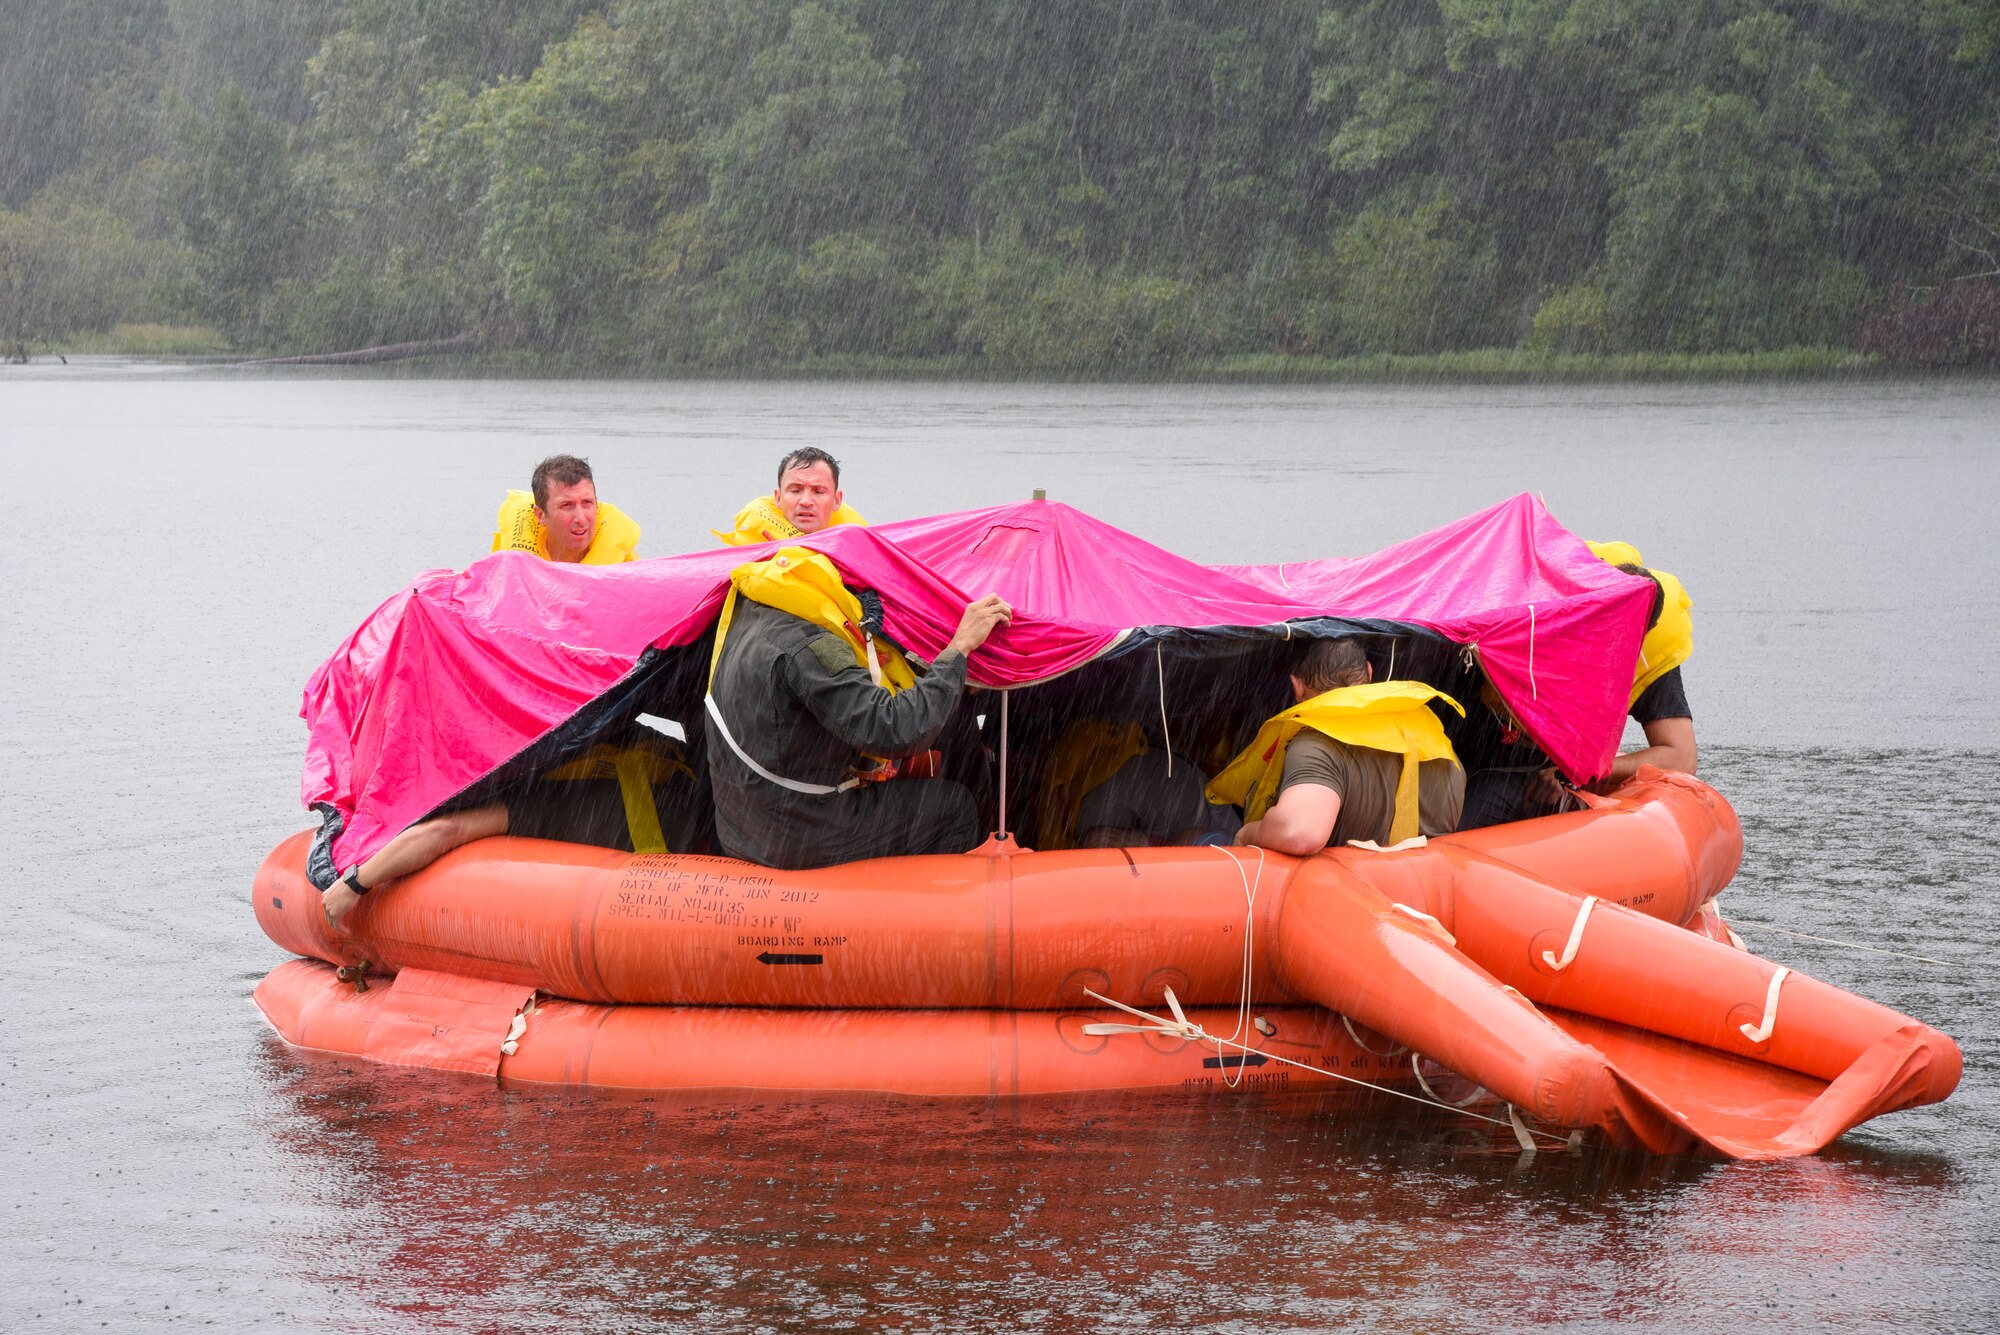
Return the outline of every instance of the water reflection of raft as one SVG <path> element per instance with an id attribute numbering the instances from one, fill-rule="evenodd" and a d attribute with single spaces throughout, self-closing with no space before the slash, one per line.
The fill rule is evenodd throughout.
<path id="1" fill-rule="evenodd" d="M 1315 1088 L 1343 1075 L 1390 1085 L 1410 1080 L 1414 1050 L 1552 1127 L 1600 1129 L 1614 1144 L 1766 1157 L 1812 1152 L 1870 1116 L 1944 1098 L 1957 1083 L 1961 1057 L 1950 1039 L 1917 1021 L 1717 941 L 1706 903 L 1735 874 L 1742 838 L 1729 806 L 1699 782 L 1649 771 L 1599 809 L 1463 834 L 1395 853 L 1342 849 L 1301 860 L 1244 849 L 1139 849 L 904 858 L 790 874 L 714 857 L 648 856 L 510 838 L 463 847 L 329 929 L 303 872 L 308 835 L 281 844 L 257 876 L 256 913 L 275 942 L 321 962 L 282 965 L 257 990 L 258 1005 L 291 1043 L 386 1061 L 579 1087 L 833 1089 L 984 1095 L 1166 1086 Z M 1125 1018 L 1091 1000 L 1091 993 L 1163 1014 L 1169 988 L 1206 1035 L 1241 1036 L 1236 1049 L 1175 1032 L 1108 1034 L 1084 1029 Z M 362 964 L 379 981 L 361 992 L 329 966 Z"/>

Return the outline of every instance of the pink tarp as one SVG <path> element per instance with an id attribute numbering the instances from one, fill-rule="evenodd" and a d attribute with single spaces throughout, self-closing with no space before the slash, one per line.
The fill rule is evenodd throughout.
<path id="1" fill-rule="evenodd" d="M 1615 753 L 1653 586 L 1601 563 L 1526 494 L 1371 556 L 1256 567 L 1204 568 L 1058 503 L 1030 502 L 875 526 L 833 528 L 798 543 L 827 553 L 851 584 L 881 593 L 891 635 L 926 658 L 942 650 L 969 598 L 998 591 L 1016 607 L 1014 622 L 973 656 L 971 679 L 998 688 L 1039 682 L 1089 661 L 1136 628 L 1258 627 L 1323 616 L 1414 623 L 1471 647 L 1518 719 L 1573 779 L 1601 776 Z M 332 853 L 341 868 L 365 858 L 401 829 L 496 769 L 625 677 L 648 647 L 670 648 L 696 641 L 717 619 L 731 569 L 773 548 L 726 548 L 615 566 L 560 565 L 519 553 L 494 554 L 463 572 L 429 571 L 374 611 L 307 683 L 301 713 L 310 727 L 302 796 L 337 810 L 344 823 Z"/>

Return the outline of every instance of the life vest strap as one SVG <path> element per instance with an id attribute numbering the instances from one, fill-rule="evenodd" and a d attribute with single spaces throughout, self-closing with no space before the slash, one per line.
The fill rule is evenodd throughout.
<path id="1" fill-rule="evenodd" d="M 808 795 L 823 796 L 851 790 L 860 786 L 861 779 L 853 776 L 837 785 L 815 784 L 792 780 L 773 773 L 748 754 L 733 737 L 713 697 L 710 693 L 705 696 L 704 703 L 709 717 L 714 721 L 721 737 L 733 753 L 758 777 L 788 790 Z"/>

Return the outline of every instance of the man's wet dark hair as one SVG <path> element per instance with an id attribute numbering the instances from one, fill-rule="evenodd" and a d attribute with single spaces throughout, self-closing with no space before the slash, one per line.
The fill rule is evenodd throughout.
<path id="1" fill-rule="evenodd" d="M 1369 676 L 1366 652 L 1356 637 L 1312 640 L 1296 657 L 1291 670 L 1313 693 L 1320 693 L 1340 687 L 1358 685 L 1367 681 Z"/>
<path id="2" fill-rule="evenodd" d="M 837 460 L 827 452 L 816 447 L 806 447 L 786 454 L 778 466 L 777 480 L 780 485 L 786 472 L 796 468 L 809 468 L 818 464 L 824 464 L 829 468 L 835 489 L 840 487 L 840 466 Z"/>
<path id="3" fill-rule="evenodd" d="M 585 481 L 595 481 L 587 460 L 568 454 L 558 454 L 546 458 L 538 464 L 532 475 L 531 486 L 535 505 L 539 509 L 547 509 L 550 482 L 563 487 L 569 487 Z"/>
<path id="4" fill-rule="evenodd" d="M 1644 577 L 1652 581 L 1655 589 L 1650 613 L 1646 628 L 1649 632 L 1656 627 L 1663 612 L 1665 599 L 1665 590 L 1663 585 L 1649 569 L 1635 563 L 1621 563 L 1616 568 L 1625 573 Z"/>

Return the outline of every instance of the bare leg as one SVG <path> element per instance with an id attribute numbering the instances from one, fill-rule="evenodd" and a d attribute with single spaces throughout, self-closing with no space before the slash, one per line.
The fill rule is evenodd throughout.
<path id="1" fill-rule="evenodd" d="M 499 803 L 444 815 L 409 827 L 360 865 L 359 878 L 362 886 L 371 891 L 426 867 L 452 849 L 481 838 L 504 834 L 509 826 L 506 805 Z M 345 881 L 338 881 L 322 893 L 322 903 L 330 923 L 338 923 L 361 899 Z"/>

